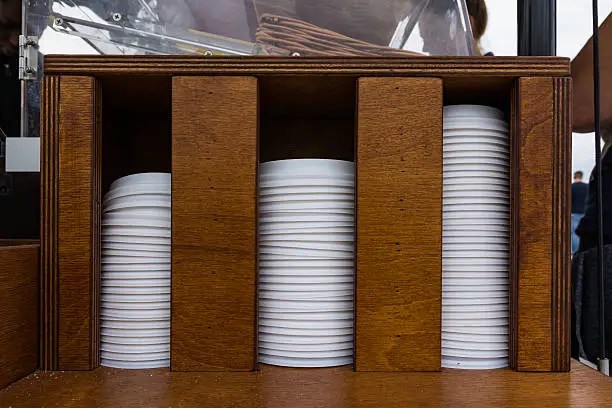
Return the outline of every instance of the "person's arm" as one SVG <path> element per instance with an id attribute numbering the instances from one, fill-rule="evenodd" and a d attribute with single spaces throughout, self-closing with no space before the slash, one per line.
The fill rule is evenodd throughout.
<path id="1" fill-rule="evenodd" d="M 593 47 L 591 38 L 572 62 L 571 66 L 573 82 L 574 96 L 574 132 L 592 132 L 594 128 L 593 64 Z M 612 126 L 612 14 L 610 14 L 602 24 L 600 28 L 600 69 L 601 121 L 602 127 Z"/>

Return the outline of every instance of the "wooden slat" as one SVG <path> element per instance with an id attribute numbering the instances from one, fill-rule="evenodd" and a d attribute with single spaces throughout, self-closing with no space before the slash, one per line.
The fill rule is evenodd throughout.
<path id="1" fill-rule="evenodd" d="M 59 91 L 60 81 L 58 76 L 45 76 L 42 81 L 41 92 L 41 234 L 40 303 L 40 320 L 39 324 L 40 336 L 40 368 L 44 370 L 56 370 L 58 361 L 57 349 L 58 339 L 58 283 L 59 283 L 57 262 L 58 246 L 58 200 L 59 178 L 58 174 L 59 158 L 58 148 L 59 144 Z"/>
<path id="2" fill-rule="evenodd" d="M 58 362 L 57 370 L 91 370 L 98 366 L 97 326 L 98 312 L 97 294 L 99 283 L 99 252 L 100 238 L 98 233 L 100 222 L 100 185 L 99 160 L 95 153 L 99 151 L 99 133 L 97 120 L 99 113 L 98 87 L 94 78 L 62 76 L 60 81 L 59 132 L 59 161 L 58 232 L 59 244 L 58 248 L 59 320 L 57 339 Z"/>
<path id="3" fill-rule="evenodd" d="M 570 257 L 569 210 L 569 191 L 571 158 L 570 135 L 570 80 L 549 78 L 522 78 L 517 81 L 513 99 L 514 120 L 515 152 L 513 171 L 514 200 L 513 207 L 513 252 L 511 303 L 511 363 L 517 371 L 569 371 L 570 344 L 569 331 L 570 308 L 569 301 L 569 261 Z"/>
<path id="4" fill-rule="evenodd" d="M 357 180 L 356 332 L 355 339 L 357 371 L 434 371 L 440 369 L 441 349 L 441 250 L 442 144 L 442 80 L 435 78 L 361 78 L 358 87 Z"/>
<path id="5" fill-rule="evenodd" d="M 572 119 L 571 108 L 572 94 L 572 84 L 570 78 L 554 78 L 553 83 L 553 90 L 554 94 L 553 109 L 554 125 L 553 132 L 553 152 L 554 156 L 553 169 L 554 174 L 553 185 L 554 200 L 553 205 L 553 246 L 552 293 L 552 338 L 551 343 L 552 365 L 552 371 L 569 371 L 571 362 L 571 339 L 570 330 L 571 312 L 570 285 L 571 267 L 570 263 L 571 255 L 571 183 L 572 145 L 571 141 Z"/>
<path id="6" fill-rule="evenodd" d="M 92 200 L 93 233 L 91 237 L 93 256 L 91 264 L 93 274 L 90 281 L 91 301 L 91 348 L 90 352 L 91 360 L 91 366 L 94 368 L 100 366 L 100 294 L 101 280 L 102 236 L 102 207 L 101 203 L 103 187 L 103 182 L 102 177 L 103 173 L 102 116 L 102 87 L 100 81 L 94 81 L 94 104 L 93 111 L 95 123 L 94 138 L 92 145 L 93 152 L 92 169 L 93 169 L 92 180 L 93 187 L 91 200 Z"/>
<path id="7" fill-rule="evenodd" d="M 154 74 L 171 76 L 184 75 L 314 75 L 326 74 L 364 76 L 386 76 L 465 77 L 494 76 L 516 78 L 524 76 L 569 76 L 569 59 L 560 57 L 437 57 L 423 56 L 407 58 L 375 58 L 353 57 L 347 58 L 271 57 L 226 57 L 142 55 L 134 56 L 94 56 L 50 55 L 45 57 L 45 74 L 112 76 L 121 75 L 141 75 Z"/>
<path id="8" fill-rule="evenodd" d="M 38 293 L 40 250 L 39 245 L 22 245 L 12 246 L 8 243 L 0 247 L 0 389 L 15 381 L 24 377 L 36 370 L 38 366 L 38 312 Z"/>
<path id="9" fill-rule="evenodd" d="M 511 91 L 510 134 L 510 164 L 509 179 L 510 190 L 509 194 L 510 200 L 510 215 L 509 248 L 510 250 L 509 263 L 509 366 L 516 370 L 517 359 L 518 323 L 518 251 L 519 243 L 518 239 L 519 229 L 518 209 L 520 188 L 519 183 L 520 132 L 521 124 L 520 117 L 519 88 L 516 84 Z"/>
<path id="10" fill-rule="evenodd" d="M 518 274 L 517 291 L 518 300 L 516 329 L 518 333 L 516 348 L 517 356 L 516 369 L 520 371 L 551 371 L 551 344 L 552 250 L 553 215 L 552 210 L 553 196 L 552 191 L 553 177 L 552 170 L 553 158 L 552 145 L 553 119 L 553 91 L 551 78 L 521 78 L 518 82 L 519 148 L 519 173 L 518 216 L 519 232 L 517 238 L 518 247 L 517 270 Z"/>
<path id="11" fill-rule="evenodd" d="M 172 305 L 171 368 L 178 371 L 248 371 L 255 369 L 256 313 L 256 192 L 257 148 L 257 80 L 252 77 L 174 77 L 173 82 L 172 121 Z"/>

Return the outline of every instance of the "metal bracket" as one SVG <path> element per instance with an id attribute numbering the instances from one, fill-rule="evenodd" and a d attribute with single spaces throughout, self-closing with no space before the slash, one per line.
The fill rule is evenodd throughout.
<path id="1" fill-rule="evenodd" d="M 19 62 L 18 75 L 20 80 L 33 80 L 37 79 L 38 61 L 38 37 L 34 36 L 29 36 L 19 35 Z"/>

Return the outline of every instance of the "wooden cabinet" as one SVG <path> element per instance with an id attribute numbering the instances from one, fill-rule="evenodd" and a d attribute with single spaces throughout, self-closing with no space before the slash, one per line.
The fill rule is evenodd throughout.
<path id="1" fill-rule="evenodd" d="M 41 365 L 46 370 L 90 370 L 99 366 L 99 281 L 101 197 L 115 178 L 135 172 L 172 171 L 172 304 L 171 369 L 181 371 L 245 371 L 256 370 L 257 164 L 261 161 L 295 158 L 325 158 L 355 160 L 357 171 L 357 207 L 355 368 L 359 371 L 433 371 L 440 370 L 442 143 L 442 109 L 444 104 L 475 103 L 502 108 L 511 126 L 511 187 L 510 366 L 519 371 L 569 371 L 569 322 L 569 199 L 571 144 L 569 60 L 561 58 L 502 57 L 488 58 L 237 58 L 162 56 L 47 56 L 43 89 L 42 159 L 43 203 Z"/>
<path id="2" fill-rule="evenodd" d="M 36 370 L 38 366 L 38 324 L 39 320 L 38 299 L 39 259 L 40 255 L 38 241 L 0 240 L 0 391 L 6 386 L 28 375 Z"/>

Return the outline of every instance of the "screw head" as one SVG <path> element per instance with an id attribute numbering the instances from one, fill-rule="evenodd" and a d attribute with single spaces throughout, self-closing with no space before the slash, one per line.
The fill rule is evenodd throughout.
<path id="1" fill-rule="evenodd" d="M 56 25 L 59 26 L 63 26 L 64 23 L 62 18 L 57 18 L 54 20 Z"/>
<path id="2" fill-rule="evenodd" d="M 298 57 L 302 55 L 298 52 L 292 52 L 290 55 L 293 57 Z"/>
<path id="3" fill-rule="evenodd" d="M 122 15 L 119 13 L 113 13 L 112 16 L 113 21 L 118 22 L 122 20 Z"/>
<path id="4" fill-rule="evenodd" d="M 208 50 L 204 52 L 204 55 L 207 56 L 213 56 L 213 52 L 209 50 Z"/>

